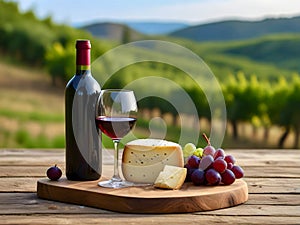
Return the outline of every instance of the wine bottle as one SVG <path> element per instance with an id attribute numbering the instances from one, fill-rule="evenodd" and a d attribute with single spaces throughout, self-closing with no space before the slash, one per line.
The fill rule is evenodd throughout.
<path id="1" fill-rule="evenodd" d="M 99 85 L 93 77 L 91 73 L 90 56 L 91 45 L 89 40 L 76 40 L 76 73 L 68 83 L 65 90 L 65 124 L 66 146 L 66 177 L 70 180 L 95 180 L 100 179 L 102 167 L 102 156 L 101 133 L 97 127 L 95 121 L 95 110 L 97 99 L 101 90 Z"/>

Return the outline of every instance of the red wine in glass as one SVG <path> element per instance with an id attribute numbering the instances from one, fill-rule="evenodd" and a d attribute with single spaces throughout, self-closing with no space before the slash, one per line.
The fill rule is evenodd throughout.
<path id="1" fill-rule="evenodd" d="M 121 139 L 127 134 L 131 131 L 135 124 L 137 119 L 136 118 L 126 117 L 114 117 L 100 116 L 96 118 L 96 123 L 98 127 L 103 133 L 109 137 L 114 140 L 119 140 Z"/>

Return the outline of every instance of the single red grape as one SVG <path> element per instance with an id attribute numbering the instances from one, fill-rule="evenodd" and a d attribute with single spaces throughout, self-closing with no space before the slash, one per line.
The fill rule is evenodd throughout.
<path id="1" fill-rule="evenodd" d="M 227 166 L 227 162 L 223 159 L 221 158 L 217 158 L 213 163 L 213 165 L 212 163 L 213 167 L 217 172 L 222 173 L 226 170 Z"/>
<path id="2" fill-rule="evenodd" d="M 213 157 L 210 155 L 209 155 L 202 157 L 202 159 L 200 161 L 199 165 L 199 169 L 204 170 L 209 169 L 207 168 L 211 168 L 210 167 L 214 161 Z"/>
<path id="3" fill-rule="evenodd" d="M 220 149 L 217 149 L 214 155 L 214 159 L 216 159 L 220 157 L 223 158 L 225 158 L 225 151 L 223 149 L 219 148 Z"/>
<path id="4" fill-rule="evenodd" d="M 61 169 L 57 167 L 57 165 L 54 166 L 49 168 L 46 173 L 48 178 L 51 180 L 55 181 L 59 179 L 62 175 L 62 173 Z"/>
<path id="5" fill-rule="evenodd" d="M 221 181 L 221 177 L 220 172 L 219 174 L 216 170 L 212 169 L 210 169 L 206 171 L 205 176 L 206 180 L 209 185 L 218 185 Z"/>
<path id="6" fill-rule="evenodd" d="M 239 179 L 243 177 L 244 176 L 244 172 L 242 168 L 239 166 L 235 166 L 237 165 L 233 166 L 231 170 L 234 174 L 237 179 Z"/>
<path id="7" fill-rule="evenodd" d="M 229 185 L 233 183 L 234 183 L 235 179 L 236 179 L 234 174 L 231 170 L 227 169 L 224 171 L 225 172 L 221 174 L 222 179 L 222 183 L 226 184 L 224 185 Z"/>
<path id="8" fill-rule="evenodd" d="M 207 145 L 203 150 L 203 155 L 209 155 L 214 156 L 215 152 L 216 151 L 214 147 L 210 145 Z"/>
<path id="9" fill-rule="evenodd" d="M 200 159 L 200 158 L 194 155 L 193 155 L 188 158 L 188 162 L 187 163 L 193 168 L 197 168 L 199 167 Z"/>
<path id="10" fill-rule="evenodd" d="M 234 157 L 231 155 L 226 155 L 225 158 L 224 158 L 227 163 L 232 163 L 234 165 L 236 161 Z"/>
<path id="11" fill-rule="evenodd" d="M 205 173 L 204 171 L 199 169 L 195 169 L 193 173 L 191 175 L 191 181 L 194 183 L 192 184 L 199 186 L 197 185 L 201 185 L 205 183 Z"/>

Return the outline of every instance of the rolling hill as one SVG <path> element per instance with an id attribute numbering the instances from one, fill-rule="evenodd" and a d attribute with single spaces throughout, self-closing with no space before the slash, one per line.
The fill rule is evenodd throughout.
<path id="1" fill-rule="evenodd" d="M 103 23 L 97 23 L 89 25 L 84 26 L 80 28 L 89 32 L 96 37 L 115 41 L 125 42 L 137 40 L 142 38 L 144 35 L 127 26 L 127 25 L 117 23 L 105 22 Z M 124 40 L 127 39 L 126 41 Z"/>
<path id="2" fill-rule="evenodd" d="M 296 34 L 276 35 L 266 36 L 256 39 L 248 41 L 245 41 L 245 43 L 227 49 L 223 51 L 223 53 L 233 55 L 240 57 L 246 57 L 254 61 L 256 61 L 271 64 L 280 68 L 288 69 L 294 71 L 300 72 L 300 63 L 299 65 L 300 57 L 300 33 Z"/>
<path id="3" fill-rule="evenodd" d="M 300 33 L 300 16 L 296 17 L 290 18 L 265 19 L 260 21 L 238 21 L 240 20 L 224 21 L 193 26 L 192 26 L 172 32 L 168 36 L 190 39 L 196 41 L 219 41 L 238 40 L 242 40 L 254 38 L 272 34 L 293 33 Z"/>

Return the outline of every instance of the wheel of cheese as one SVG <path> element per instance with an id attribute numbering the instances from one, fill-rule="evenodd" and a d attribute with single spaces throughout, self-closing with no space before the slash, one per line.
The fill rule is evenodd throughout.
<path id="1" fill-rule="evenodd" d="M 141 183 L 154 183 L 160 172 L 164 169 L 165 165 L 177 166 L 178 167 L 183 167 L 184 163 L 182 149 L 180 145 L 176 143 L 164 140 L 156 139 L 137 139 L 126 144 L 124 148 L 122 160 L 122 172 L 125 179 L 132 182 Z"/>

